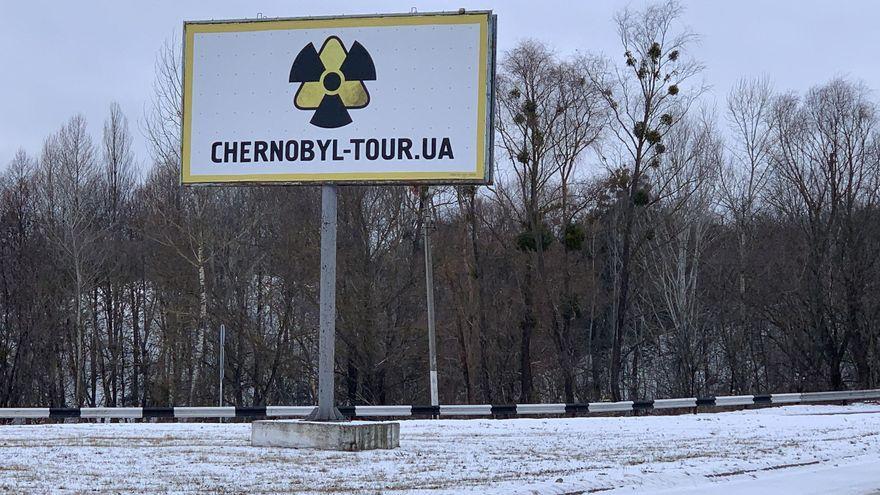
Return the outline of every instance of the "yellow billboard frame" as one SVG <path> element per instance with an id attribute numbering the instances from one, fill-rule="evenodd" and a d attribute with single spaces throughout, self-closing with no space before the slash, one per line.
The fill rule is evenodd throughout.
<path id="1" fill-rule="evenodd" d="M 188 185 L 329 184 L 337 183 L 362 184 L 386 183 L 409 184 L 492 184 L 493 108 L 496 38 L 495 17 L 491 11 L 453 12 L 327 17 L 213 21 L 184 21 L 183 36 L 183 114 L 181 144 L 181 184 Z M 476 169 L 472 172 L 399 172 L 288 174 L 239 174 L 225 175 L 191 174 L 192 94 L 193 53 L 194 35 L 204 33 L 243 32 L 325 28 L 407 26 L 441 24 L 479 24 L 481 41 L 479 50 Z"/>

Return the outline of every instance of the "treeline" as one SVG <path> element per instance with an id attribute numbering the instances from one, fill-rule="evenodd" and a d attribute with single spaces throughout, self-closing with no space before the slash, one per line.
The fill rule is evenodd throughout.
<path id="1" fill-rule="evenodd" d="M 340 404 L 427 403 L 428 372 L 422 222 L 428 222 L 434 253 L 441 403 L 553 402 L 876 387 L 880 379 L 880 136 L 876 101 L 865 86 L 842 78 L 823 83 L 801 95 L 775 91 L 766 79 L 742 80 L 715 112 L 703 108 L 702 66 L 690 56 L 694 35 L 678 27 L 679 5 L 667 3 L 617 15 L 621 55 L 607 59 L 584 55 L 562 58 L 538 41 L 526 41 L 500 56 L 496 93 L 496 183 L 490 187 L 448 187 L 416 190 L 406 187 L 340 187 L 338 268 L 337 395 Z M 205 405 L 218 402 L 218 326 L 227 326 L 225 402 L 229 404 L 313 404 L 316 395 L 319 195 L 315 187 L 182 188 L 179 183 L 180 75 L 177 48 L 168 45 L 159 54 L 153 104 L 140 126 L 151 145 L 150 167 L 140 173 L 127 118 L 113 104 L 100 136 L 90 136 L 83 118 L 77 115 L 48 137 L 39 154 L 18 153 L 0 177 L 0 406 Z"/>

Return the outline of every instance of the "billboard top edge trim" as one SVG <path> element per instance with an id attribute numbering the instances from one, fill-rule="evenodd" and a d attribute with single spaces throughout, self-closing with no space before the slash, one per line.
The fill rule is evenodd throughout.
<path id="1" fill-rule="evenodd" d="M 239 24 L 255 24 L 279 22 L 304 22 L 313 21 L 318 22 L 341 21 L 351 21 L 361 19 L 369 20 L 374 19 L 411 19 L 436 17 L 441 18 L 466 17 L 484 17 L 491 18 L 494 14 L 492 10 L 475 10 L 466 12 L 450 11 L 407 13 L 365 14 L 358 14 L 331 16 L 278 17 L 246 18 L 233 19 L 187 20 L 183 21 L 184 27 L 206 25 Z"/>

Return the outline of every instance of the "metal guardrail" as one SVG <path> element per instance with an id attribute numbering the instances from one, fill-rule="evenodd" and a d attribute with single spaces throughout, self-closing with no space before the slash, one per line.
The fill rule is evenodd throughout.
<path id="1" fill-rule="evenodd" d="M 592 413 L 603 413 L 703 407 L 729 407 L 755 405 L 773 406 L 806 403 L 880 399 L 880 389 L 869 390 L 704 397 L 607 402 L 539 404 L 463 405 L 442 405 L 438 406 L 418 405 L 345 406 L 338 407 L 341 413 L 350 418 L 391 417 L 500 417 L 560 415 L 588 415 Z M 315 406 L 260 406 L 256 407 L 149 407 L 17 408 L 0 408 L 0 419 L 21 418 L 35 419 L 44 418 L 119 418 L 130 419 L 153 418 L 251 418 L 274 417 L 304 417 L 313 410 Z"/>

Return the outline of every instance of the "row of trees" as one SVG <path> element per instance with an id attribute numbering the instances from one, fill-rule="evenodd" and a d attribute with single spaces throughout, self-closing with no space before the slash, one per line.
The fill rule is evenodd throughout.
<path id="1" fill-rule="evenodd" d="M 799 95 L 775 92 L 767 79 L 744 80 L 729 93 L 725 110 L 715 113 L 698 106 L 705 88 L 699 81 L 703 67 L 690 57 L 694 35 L 678 28 L 679 5 L 669 2 L 615 17 L 622 47 L 619 61 L 581 55 L 563 59 L 538 41 L 524 41 L 502 56 L 496 84 L 496 181 L 492 187 L 441 187 L 429 197 L 402 187 L 343 187 L 340 198 L 337 372 L 338 398 L 348 404 L 426 403 L 428 376 L 420 222 L 429 221 L 434 246 L 441 402 L 572 401 L 870 387 L 880 383 L 880 266 L 880 138 L 876 103 L 865 86 L 838 78 Z M 311 404 L 316 394 L 319 195 L 314 187 L 183 189 L 179 184 L 180 77 L 177 49 L 167 45 L 158 58 L 154 103 L 141 126 L 152 147 L 152 166 L 140 174 L 127 118 L 112 105 L 99 140 L 89 134 L 83 117 L 76 116 L 47 138 L 40 154 L 18 153 L 0 177 L 0 407 L 38 405 L 185 405 L 217 402 L 218 325 L 227 325 L 225 402 L 237 404 Z"/>

